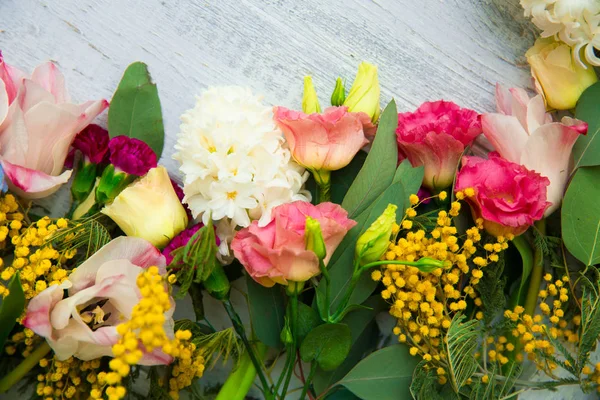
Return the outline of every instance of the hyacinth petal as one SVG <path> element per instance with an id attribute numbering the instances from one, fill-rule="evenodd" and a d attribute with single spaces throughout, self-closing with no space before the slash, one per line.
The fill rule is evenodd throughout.
<path id="1" fill-rule="evenodd" d="M 30 300 L 27 308 L 26 315 L 22 324 L 36 333 L 41 336 L 49 338 L 54 338 L 53 329 L 50 320 L 50 311 L 57 303 L 63 299 L 64 289 L 69 287 L 68 281 L 60 285 L 53 285 L 49 287 Z"/>
<path id="2" fill-rule="evenodd" d="M 166 264 L 164 256 L 150 243 L 144 239 L 122 236 L 113 240 L 95 253 L 70 274 L 69 280 L 74 284 L 68 293 L 75 293 L 93 285 L 96 280 L 96 275 L 100 267 L 105 263 L 114 260 L 127 260 L 135 265 L 145 269 L 151 266 L 158 266 L 161 274 L 166 274 Z"/>
<path id="3" fill-rule="evenodd" d="M 522 150 L 526 144 L 529 136 L 517 118 L 513 116 L 498 114 L 484 114 L 481 119 L 484 136 L 490 141 L 496 151 L 504 158 L 512 162 L 520 162 L 521 154 Z"/>
<path id="4" fill-rule="evenodd" d="M 540 126 L 537 130 L 533 132 L 523 151 L 520 163 L 529 169 L 537 172 L 543 176 L 547 177 L 550 181 L 547 194 L 547 200 L 552 204 L 545 212 L 545 216 L 550 215 L 560 206 L 568 180 L 570 173 L 569 164 L 571 157 L 571 152 L 572 148 L 580 134 L 575 130 L 561 123 L 551 123 Z"/>
<path id="5" fill-rule="evenodd" d="M 32 73 L 31 80 L 35 82 L 42 87 L 49 93 L 51 93 L 54 98 L 56 103 L 65 103 L 70 102 L 70 97 L 67 91 L 63 75 L 53 62 L 47 62 L 36 67 Z"/>
<path id="6" fill-rule="evenodd" d="M 8 180 L 9 186 L 17 195 L 27 199 L 37 199 L 46 197 L 58 190 L 60 186 L 68 181 L 71 175 L 72 171 L 68 170 L 57 176 L 52 176 L 36 170 L 23 167 L 11 163 L 5 160 L 1 160 L 0 163 Z"/>

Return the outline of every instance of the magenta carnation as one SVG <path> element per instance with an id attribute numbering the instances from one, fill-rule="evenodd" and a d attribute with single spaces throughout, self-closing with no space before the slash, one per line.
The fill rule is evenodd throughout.
<path id="1" fill-rule="evenodd" d="M 470 145 L 473 141 L 482 131 L 480 117 L 475 111 L 461 108 L 452 102 L 438 101 L 436 102 L 425 102 L 414 112 L 402 113 L 398 114 L 398 127 L 396 131 L 400 159 L 408 158 L 414 167 L 424 166 L 424 178 L 423 185 L 430 190 L 437 191 L 447 188 L 452 184 L 455 171 L 461 156 L 466 146 Z"/>
<path id="2" fill-rule="evenodd" d="M 144 142 L 138 139 L 125 136 L 118 136 L 111 139 L 108 145 L 110 152 L 110 162 L 117 168 L 129 174 L 139 176 L 143 176 L 152 168 L 157 167 L 157 157 L 153 150 Z"/>
<path id="3" fill-rule="evenodd" d="M 491 234 L 497 236 L 504 235 L 511 233 L 516 236 L 524 232 L 536 221 L 542 218 L 546 209 L 550 204 L 547 200 L 547 188 L 550 183 L 549 179 L 527 169 L 523 166 L 503 159 L 496 153 L 490 153 L 488 160 L 477 157 L 463 157 L 462 167 L 457 177 L 455 191 L 462 191 L 468 188 L 474 189 L 475 195 L 467 198 L 474 218 L 482 218 L 484 222 L 484 228 Z"/>
<path id="4" fill-rule="evenodd" d="M 171 253 L 181 247 L 186 246 L 189 241 L 198 230 L 204 226 L 202 223 L 196 225 L 183 231 L 173 238 L 169 244 L 163 249 L 162 253 L 165 257 L 168 266 L 173 261 L 173 257 Z M 216 236 L 216 245 L 219 246 L 220 244 L 220 239 Z"/>
<path id="5" fill-rule="evenodd" d="M 77 135 L 72 145 L 73 148 L 80 151 L 91 163 L 98 164 L 102 163 L 105 159 L 108 153 L 109 135 L 107 130 L 95 124 L 91 124 Z"/>

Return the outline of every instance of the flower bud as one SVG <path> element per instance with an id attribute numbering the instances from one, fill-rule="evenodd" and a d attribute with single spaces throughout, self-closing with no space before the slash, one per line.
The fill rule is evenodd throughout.
<path id="1" fill-rule="evenodd" d="M 210 275 L 207 279 L 203 281 L 203 285 L 209 294 L 216 299 L 222 301 L 228 299 L 231 287 L 230 283 L 227 277 L 221 264 L 217 263 L 217 264 Z"/>
<path id="2" fill-rule="evenodd" d="M 112 203 L 104 207 L 101 212 L 107 215 L 116 222 L 126 235 L 144 238 L 157 247 L 161 248 L 167 245 L 171 239 L 186 228 L 188 223 L 187 215 L 174 190 L 165 167 L 160 166 L 150 170 L 146 175 L 126 188 L 116 197 Z"/>
<path id="3" fill-rule="evenodd" d="M 82 158 L 79 162 L 79 166 L 73 180 L 71 187 L 71 191 L 73 198 L 76 202 L 83 202 L 88 196 L 92 190 L 96 181 L 98 166 L 93 163 L 87 162 Z"/>
<path id="4" fill-rule="evenodd" d="M 288 322 L 286 318 L 286 322 L 280 334 L 280 338 L 281 342 L 285 345 L 289 345 L 293 343 L 293 336 Z"/>
<path id="5" fill-rule="evenodd" d="M 420 271 L 425 272 L 432 272 L 437 269 L 439 268 L 443 268 L 444 266 L 444 262 L 442 261 L 427 257 L 421 257 L 416 263 L 415 267 L 417 267 Z"/>
<path id="6" fill-rule="evenodd" d="M 326 248 L 324 240 L 322 235 L 321 228 L 319 221 L 307 215 L 306 220 L 305 231 L 305 235 L 306 249 L 311 251 L 315 253 L 319 259 L 319 260 L 323 260 L 326 256 Z"/>
<path id="7" fill-rule="evenodd" d="M 313 84 L 311 76 L 305 76 L 304 81 L 304 93 L 302 103 L 302 108 L 304 113 L 309 114 L 316 113 L 320 113 L 321 109 L 318 100 L 317 94 Z"/>
<path id="8" fill-rule="evenodd" d="M 342 80 L 342 78 L 338 77 L 336 81 L 336 84 L 333 92 L 331 98 L 331 105 L 334 106 L 341 106 L 343 105 L 346 98 L 346 93 L 344 84 Z"/>
<path id="9" fill-rule="evenodd" d="M 350 112 L 363 112 L 367 114 L 374 123 L 379 119 L 380 111 L 380 88 L 378 80 L 377 67 L 366 62 L 362 62 L 358 68 L 358 72 L 349 93 L 343 104 L 348 107 Z"/>
<path id="10" fill-rule="evenodd" d="M 384 211 L 359 238 L 357 241 L 355 251 L 355 259 L 358 260 L 360 265 L 368 264 L 379 260 L 388 248 L 392 232 L 393 226 L 396 221 L 396 214 L 397 206 L 389 203 L 387 207 Z"/>
<path id="11" fill-rule="evenodd" d="M 112 202 L 127 186 L 135 180 L 136 176 L 122 171 L 117 171 L 114 165 L 110 164 L 103 170 L 96 192 L 96 202 L 100 205 Z"/>
<path id="12" fill-rule="evenodd" d="M 566 110 L 574 108 L 583 91 L 598 80 L 594 68 L 586 63 L 587 69 L 574 61 L 571 47 L 550 37 L 537 39 L 534 45 L 526 53 L 527 60 L 531 67 L 532 74 L 536 81 L 539 91 L 544 97 L 549 108 L 560 110 Z"/>

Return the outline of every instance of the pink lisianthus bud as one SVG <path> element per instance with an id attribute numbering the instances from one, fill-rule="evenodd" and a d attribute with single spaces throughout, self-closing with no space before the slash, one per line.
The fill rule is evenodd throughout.
<path id="1" fill-rule="evenodd" d="M 368 143 L 364 131 L 363 122 L 371 124 L 368 116 L 363 113 L 349 113 L 347 107 L 329 107 L 322 113 L 305 114 L 287 109 L 283 107 L 275 107 L 274 112 L 275 121 L 283 132 L 290 148 L 293 157 L 299 164 L 312 171 L 333 171 L 338 170 L 348 165 L 358 151 Z"/>
<path id="2" fill-rule="evenodd" d="M 69 149 L 77 133 L 81 131 L 98 115 L 109 106 L 107 100 L 89 101 L 78 105 L 71 103 L 66 87 L 64 77 L 53 63 L 49 62 L 36 67 L 30 76 L 5 63 L 0 53 L 0 162 L 5 172 L 11 190 L 25 199 L 36 199 L 48 196 L 56 191 L 61 185 L 70 179 L 71 170 L 62 172 Z"/>
<path id="3" fill-rule="evenodd" d="M 482 218 L 484 227 L 487 232 L 495 236 L 505 236 L 510 233 L 516 236 L 526 231 L 534 222 L 543 218 L 544 212 L 550 204 L 546 199 L 547 186 L 551 183 L 548 179 L 533 171 L 528 170 L 523 166 L 506 160 L 500 157 L 495 153 L 490 153 L 488 160 L 477 157 L 463 157 L 462 166 L 458 174 L 455 187 L 455 191 L 463 191 L 467 194 L 466 198 L 471 207 L 474 219 Z M 471 196 L 467 196 L 471 188 L 475 193 Z"/>
<path id="4" fill-rule="evenodd" d="M 153 150 L 144 142 L 138 139 L 125 136 L 118 136 L 111 139 L 109 143 L 110 155 L 110 161 L 117 169 L 129 174 L 139 176 L 143 176 L 152 168 L 157 167 L 157 157 Z"/>
<path id="5" fill-rule="evenodd" d="M 198 230 L 204 226 L 204 224 L 200 223 L 190 228 L 186 229 L 173 238 L 169 243 L 163 250 L 162 253 L 165 257 L 168 265 L 173 261 L 173 257 L 171 253 L 176 250 L 187 245 L 189 241 L 194 235 Z M 220 239 L 217 237 L 215 237 L 216 241 L 216 246 L 220 246 Z"/>
<path id="6" fill-rule="evenodd" d="M 452 102 L 440 101 L 423 103 L 415 112 L 399 113 L 398 118 L 398 127 L 396 131 L 400 159 L 408 158 L 413 167 L 424 166 L 424 176 L 423 185 L 428 189 L 435 192 L 448 188 L 452 184 L 457 166 L 466 146 L 470 145 L 477 136 L 482 132 L 479 114 L 472 110 L 462 109 Z"/>
<path id="7" fill-rule="evenodd" d="M 129 237 L 120 237 L 113 240 L 76 268 L 63 283 L 49 287 L 29 301 L 23 325 L 45 338 L 59 360 L 65 360 L 72 356 L 86 361 L 106 356 L 113 357 L 112 346 L 117 343 L 120 337 L 117 331 L 117 326 L 127 321 L 131 316 L 133 309 L 142 297 L 136 283 L 139 274 L 150 267 L 158 267 L 160 275 L 166 275 L 165 259 L 157 249 L 144 239 Z M 139 365 L 164 365 L 172 362 L 172 357 L 164 353 L 160 347 L 151 352 L 145 351 L 145 346 L 138 346 L 144 353 Z M 174 336 L 173 328 L 174 322 L 172 317 L 176 303 L 171 299 L 172 306 L 164 315 L 165 321 L 163 327 L 168 337 Z M 69 295 L 65 299 L 65 289 Z"/>
<path id="8" fill-rule="evenodd" d="M 587 123 L 566 116 L 559 122 L 553 122 L 551 114 L 546 113 L 544 101 L 541 95 L 530 98 L 525 90 L 517 88 L 508 89 L 498 84 L 496 90 L 497 113 L 489 113 L 482 116 L 483 133 L 499 154 L 509 161 L 523 165 L 528 169 L 547 177 L 550 181 L 547 198 L 552 205 L 545 210 L 545 216 L 549 215 L 560 206 L 570 174 L 570 164 L 572 149 L 579 135 L 587 133 Z"/>
<path id="9" fill-rule="evenodd" d="M 242 264 L 250 276 L 263 286 L 270 287 L 277 283 L 287 285 L 288 281 L 303 282 L 320 273 L 318 256 L 312 251 L 306 249 L 305 229 L 307 216 L 319 221 L 326 250 L 326 256 L 323 261 L 325 266 L 349 229 L 356 225 L 355 221 L 348 219 L 346 211 L 338 205 L 326 202 L 315 206 L 308 202 L 298 201 L 292 203 L 283 204 L 273 209 L 271 222 L 263 227 L 259 227 L 257 221 L 253 221 L 250 226 L 239 231 L 233 239 L 231 246 L 236 257 Z"/>

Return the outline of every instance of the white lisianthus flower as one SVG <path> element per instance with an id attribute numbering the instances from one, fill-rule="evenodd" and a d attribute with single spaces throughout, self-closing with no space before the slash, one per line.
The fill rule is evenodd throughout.
<path id="1" fill-rule="evenodd" d="M 278 205 L 298 200 L 310 201 L 310 193 L 302 188 L 309 174 L 293 160 L 282 133 L 274 122 L 272 108 L 262 104 L 260 97 L 253 95 L 249 88 L 228 86 L 209 88 L 197 98 L 195 107 L 183 114 L 174 158 L 181 163 L 180 170 L 183 174 L 184 191 L 185 195 L 184 202 L 188 204 L 194 218 L 201 217 L 205 224 L 211 216 L 216 221 L 228 219 L 237 227 L 248 227 L 252 220 L 259 220 L 259 225 L 264 226 L 270 222 L 272 209 Z"/>
<path id="2" fill-rule="evenodd" d="M 580 49 L 584 49 L 585 58 L 591 65 L 600 66 L 600 59 L 596 56 L 594 49 L 600 49 L 600 1 L 596 0 L 521 0 L 521 4 L 525 11 L 525 16 L 530 17 L 532 21 L 542 32 L 541 37 L 553 37 L 564 42 L 573 48 L 573 57 L 582 67 L 587 68 L 581 58 Z"/>

